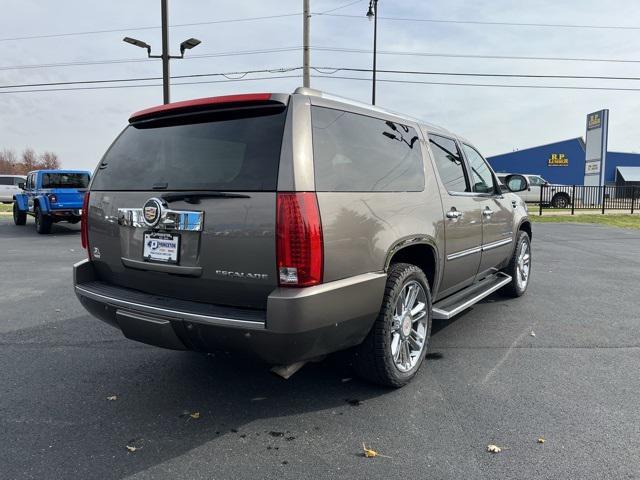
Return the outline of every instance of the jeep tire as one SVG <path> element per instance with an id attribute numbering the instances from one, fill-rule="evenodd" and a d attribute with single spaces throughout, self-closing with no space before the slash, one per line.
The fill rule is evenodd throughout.
<path id="1" fill-rule="evenodd" d="M 425 357 L 431 332 L 432 316 L 432 303 L 429 285 L 424 272 L 417 266 L 405 263 L 397 263 L 390 266 L 382 304 L 379 314 L 370 332 L 363 342 L 355 349 L 354 367 L 357 373 L 363 378 L 385 386 L 397 388 L 409 383 L 417 373 Z"/>
<path id="2" fill-rule="evenodd" d="M 41 209 L 37 206 L 35 209 L 35 219 L 36 229 L 37 233 L 42 234 L 49 234 L 51 231 L 52 223 L 53 223 L 50 216 L 42 213 Z"/>
<path id="3" fill-rule="evenodd" d="M 512 277 L 511 282 L 503 287 L 501 291 L 506 295 L 514 298 L 522 296 L 526 291 L 530 280 L 531 270 L 531 245 L 529 236 L 525 231 L 519 230 L 516 245 L 514 252 L 507 267 L 503 271 Z"/>
<path id="4" fill-rule="evenodd" d="M 17 202 L 13 202 L 13 216 L 14 224 L 20 226 L 22 226 L 26 224 L 27 215 L 26 212 L 20 210 L 17 204 Z"/>

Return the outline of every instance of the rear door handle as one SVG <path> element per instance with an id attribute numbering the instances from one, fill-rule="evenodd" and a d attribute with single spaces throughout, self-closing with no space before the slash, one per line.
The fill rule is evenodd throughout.
<path id="1" fill-rule="evenodd" d="M 483 211 L 483 215 L 488 217 L 492 215 L 495 212 L 488 207 L 484 210 Z"/>
<path id="2" fill-rule="evenodd" d="M 446 213 L 446 217 L 452 219 L 456 219 L 462 217 L 462 212 L 458 211 L 453 208 L 452 209 Z"/>

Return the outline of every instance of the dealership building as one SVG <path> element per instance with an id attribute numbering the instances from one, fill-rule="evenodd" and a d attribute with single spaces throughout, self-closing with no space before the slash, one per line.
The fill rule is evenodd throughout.
<path id="1" fill-rule="evenodd" d="M 609 151 L 607 147 L 608 127 L 608 110 L 604 110 L 587 115 L 586 141 L 578 137 L 489 157 L 487 159 L 496 172 L 531 174 L 539 175 L 549 182 L 570 185 L 638 185 L 640 181 L 640 154 Z"/>

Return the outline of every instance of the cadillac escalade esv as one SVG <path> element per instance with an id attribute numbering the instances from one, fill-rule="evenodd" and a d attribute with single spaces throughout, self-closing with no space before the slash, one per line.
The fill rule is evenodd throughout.
<path id="1" fill-rule="evenodd" d="M 413 379 L 426 355 L 433 319 L 451 318 L 498 289 L 511 296 L 521 296 L 529 286 L 531 263 L 531 227 L 524 202 L 500 183 L 478 150 L 468 141 L 444 129 L 405 116 L 302 87 L 291 94 L 245 94 L 174 103 L 136 112 L 97 166 L 83 208 L 82 241 L 89 258 L 74 266 L 75 293 L 89 313 L 120 329 L 130 339 L 166 348 L 211 351 L 222 348 L 249 352 L 275 366 L 291 366 L 341 350 L 352 349 L 355 369 L 367 379 L 395 388 Z M 508 184 L 527 186 L 526 179 Z"/>

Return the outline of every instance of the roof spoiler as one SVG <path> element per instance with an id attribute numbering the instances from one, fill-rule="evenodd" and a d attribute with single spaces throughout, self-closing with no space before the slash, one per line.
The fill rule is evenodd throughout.
<path id="1" fill-rule="evenodd" d="M 194 112 L 210 110 L 212 107 L 221 106 L 256 104 L 273 101 L 276 103 L 283 103 L 280 98 L 273 98 L 282 96 L 269 93 L 255 93 L 251 94 L 244 94 L 210 97 L 172 103 L 156 106 L 133 113 L 129 119 L 129 123 L 137 121 L 177 114 Z"/>

